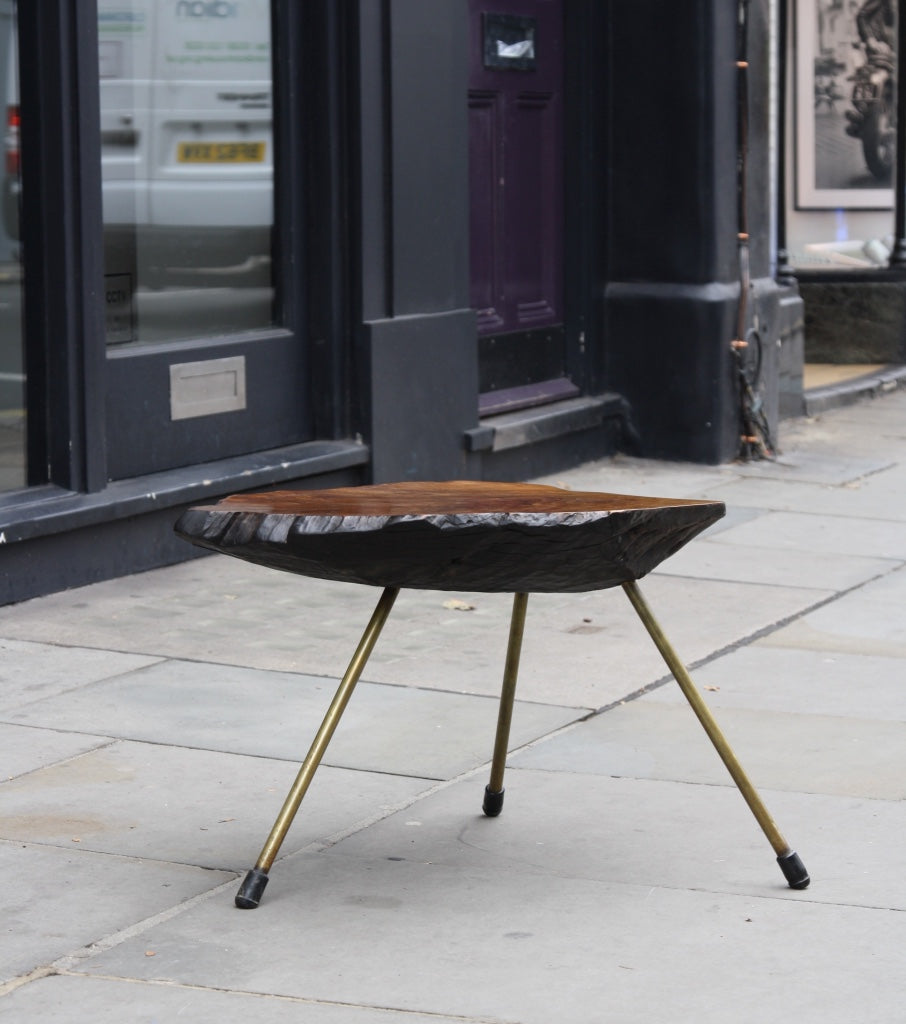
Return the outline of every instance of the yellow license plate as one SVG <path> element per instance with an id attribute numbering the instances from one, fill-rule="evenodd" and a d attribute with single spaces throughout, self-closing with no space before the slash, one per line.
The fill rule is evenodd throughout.
<path id="1" fill-rule="evenodd" d="M 263 162 L 265 153 L 265 142 L 234 142 L 230 143 L 214 142 L 183 142 L 178 145 L 177 161 L 183 163 L 203 163 L 210 164 Z"/>

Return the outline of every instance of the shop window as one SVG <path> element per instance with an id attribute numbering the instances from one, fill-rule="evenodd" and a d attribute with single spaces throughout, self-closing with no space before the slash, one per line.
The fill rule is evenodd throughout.
<path id="1" fill-rule="evenodd" d="M 2 193 L 2 222 L 0 226 L 0 492 L 24 487 L 26 482 L 26 386 L 23 339 L 23 298 L 19 235 L 19 96 L 15 4 L 5 3 L 0 6 L 0 107 L 5 113 L 4 158 Z"/>
<path id="2" fill-rule="evenodd" d="M 791 206 L 786 212 L 786 241 L 791 265 L 798 270 L 872 268 L 888 266 L 894 239 L 894 179 L 896 148 L 896 0 L 794 0 L 793 99 L 788 151 L 792 159 Z"/>
<path id="3" fill-rule="evenodd" d="M 271 327 L 274 321 L 274 293 L 271 255 L 274 220 L 271 25 L 269 0 L 155 3 L 150 0 L 99 0 L 98 37 L 106 331 L 107 346 L 198 338 Z"/>

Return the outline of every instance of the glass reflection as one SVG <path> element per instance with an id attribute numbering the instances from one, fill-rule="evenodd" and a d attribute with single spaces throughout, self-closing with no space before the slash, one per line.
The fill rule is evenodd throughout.
<path id="1" fill-rule="evenodd" d="M 0 491 L 18 489 L 26 485 L 26 403 L 22 321 L 22 281 L 19 257 L 19 96 L 17 46 L 15 23 L 16 5 L 7 0 L 0 4 L 0 105 L 5 117 L 4 146 L 4 169 L 2 191 L 2 216 L 0 226 Z"/>
<path id="2" fill-rule="evenodd" d="M 273 323 L 271 244 L 273 221 L 273 155 L 270 3 L 266 0 L 178 0 L 164 4 L 146 0 L 99 0 L 98 11 L 107 344 L 171 340 L 265 327 Z"/>

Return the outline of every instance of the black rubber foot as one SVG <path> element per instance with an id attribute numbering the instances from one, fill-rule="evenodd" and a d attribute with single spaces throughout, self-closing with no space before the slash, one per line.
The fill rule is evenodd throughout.
<path id="1" fill-rule="evenodd" d="M 500 814 L 503 806 L 505 789 L 496 792 L 492 791 L 487 785 L 484 792 L 483 806 L 483 810 L 486 816 L 495 817 Z"/>
<path id="2" fill-rule="evenodd" d="M 798 854 L 794 851 L 776 858 L 790 887 L 794 889 L 804 889 L 809 886 L 810 878 L 806 869 Z"/>
<path id="3" fill-rule="evenodd" d="M 269 879 L 267 872 L 258 868 L 252 868 L 247 874 L 235 898 L 235 905 L 241 909 L 253 909 L 257 908 Z"/>

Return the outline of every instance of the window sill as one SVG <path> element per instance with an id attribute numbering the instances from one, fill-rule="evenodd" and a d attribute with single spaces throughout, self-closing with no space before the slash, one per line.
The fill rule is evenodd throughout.
<path id="1" fill-rule="evenodd" d="M 599 426 L 608 418 L 625 416 L 625 400 L 614 392 L 600 395 L 575 398 L 539 407 L 482 418 L 479 426 L 465 432 L 466 450 L 473 452 L 489 451 L 495 452 L 519 447 Z"/>
<path id="2" fill-rule="evenodd" d="M 125 480 L 111 482 L 103 491 L 89 494 L 66 491 L 50 486 L 21 491 L 0 498 L 0 543 L 11 543 L 122 519 L 168 508 L 215 498 L 231 493 L 269 487 L 282 483 L 369 463 L 370 452 L 367 446 L 351 440 L 309 442 Z"/>

